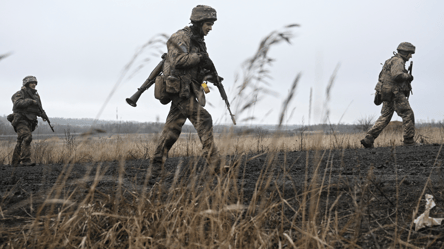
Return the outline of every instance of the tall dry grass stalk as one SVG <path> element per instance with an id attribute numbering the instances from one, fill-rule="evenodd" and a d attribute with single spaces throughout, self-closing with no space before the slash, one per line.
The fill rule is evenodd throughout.
<path id="1" fill-rule="evenodd" d="M 7 53 L 5 54 L 1 54 L 0 56 L 0 60 L 2 60 L 11 55 L 13 53 Z"/>
<path id="2" fill-rule="evenodd" d="M 299 27 L 298 23 L 285 26 L 282 30 L 273 31 L 261 41 L 256 53 L 250 58 L 245 61 L 241 67 L 241 72 L 236 75 L 235 85 L 233 89 L 235 90 L 232 102 L 235 107 L 235 114 L 241 123 L 258 119 L 254 114 L 254 110 L 257 103 L 262 101 L 268 95 L 276 96 L 279 94 L 271 88 L 270 80 L 272 80 L 270 68 L 275 59 L 271 58 L 268 54 L 272 47 L 284 42 L 291 44 L 291 39 L 295 36 L 294 32 L 294 28 Z M 239 118 L 245 116 L 240 119 Z"/>

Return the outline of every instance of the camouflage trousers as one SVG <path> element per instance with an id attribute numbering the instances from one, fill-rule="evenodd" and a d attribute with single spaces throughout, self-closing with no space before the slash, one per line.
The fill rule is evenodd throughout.
<path id="1" fill-rule="evenodd" d="M 31 162 L 31 148 L 32 136 L 31 125 L 24 122 L 20 122 L 15 128 L 18 136 L 17 138 L 17 142 L 13 153 L 12 161 L 12 165 L 16 166 L 17 165 L 21 162 Z"/>
<path id="2" fill-rule="evenodd" d="M 391 101 L 384 101 L 383 106 L 381 111 L 381 115 L 371 129 L 367 132 L 367 136 L 371 136 L 375 139 L 379 136 L 382 131 L 389 123 L 393 115 L 394 111 L 402 118 L 403 122 L 403 135 L 404 139 L 414 138 L 415 132 L 415 120 L 413 111 L 410 106 L 409 102 L 404 93 L 399 92 L 394 95 L 394 99 Z"/>
<path id="3" fill-rule="evenodd" d="M 206 158 L 208 163 L 215 165 L 221 162 L 220 156 L 214 142 L 212 117 L 193 97 L 186 100 L 173 101 L 164 127 L 160 136 L 153 160 L 153 164 L 161 164 L 165 162 L 169 151 L 180 136 L 182 128 L 188 118 L 197 131 L 200 140 L 202 144 L 203 157 Z"/>

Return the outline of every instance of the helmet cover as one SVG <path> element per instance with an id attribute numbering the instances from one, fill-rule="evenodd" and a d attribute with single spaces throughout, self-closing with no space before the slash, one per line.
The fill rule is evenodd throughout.
<path id="1" fill-rule="evenodd" d="M 35 76 L 26 76 L 23 80 L 23 86 L 25 86 L 29 83 L 34 82 L 37 84 L 37 80 Z"/>
<path id="2" fill-rule="evenodd" d="M 209 6 L 205 5 L 198 5 L 192 9 L 192 13 L 190 19 L 193 22 L 198 22 L 206 20 L 210 20 L 215 21 L 217 20 L 217 13 L 215 9 Z"/>
<path id="3" fill-rule="evenodd" d="M 415 52 L 415 48 L 416 50 L 415 46 L 408 42 L 403 42 L 399 44 L 397 48 L 398 51 L 404 51 L 414 54 Z"/>

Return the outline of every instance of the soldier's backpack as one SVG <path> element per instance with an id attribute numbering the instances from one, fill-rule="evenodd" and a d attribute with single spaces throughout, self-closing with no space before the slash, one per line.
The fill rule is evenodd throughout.
<path id="1" fill-rule="evenodd" d="M 391 59 L 386 60 L 384 64 L 378 77 L 378 81 L 375 87 L 375 96 L 374 101 L 375 105 L 379 106 L 383 101 L 389 101 L 393 100 L 393 94 L 392 89 L 389 85 L 385 84 L 381 81 L 381 77 L 384 71 L 390 70 L 390 62 L 393 57 L 389 58 Z"/>
<path id="2" fill-rule="evenodd" d="M 377 90 L 375 91 L 374 104 L 377 106 L 381 105 L 382 101 L 383 103 L 382 96 L 382 95 L 380 91 Z M 378 88 L 378 84 L 382 83 L 378 81 L 377 86 Z"/>

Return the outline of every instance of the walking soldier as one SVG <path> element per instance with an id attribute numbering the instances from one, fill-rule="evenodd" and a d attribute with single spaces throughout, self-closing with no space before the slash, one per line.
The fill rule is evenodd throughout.
<path id="1" fill-rule="evenodd" d="M 364 139 L 361 140 L 361 144 L 366 148 L 372 148 L 374 141 L 389 123 L 393 115 L 394 111 L 403 119 L 403 129 L 404 145 L 415 145 L 414 137 L 415 133 L 415 122 L 413 110 L 410 106 L 408 98 L 411 91 L 411 83 L 413 80 L 413 76 L 411 75 L 412 61 L 408 72 L 406 69 L 405 64 L 412 56 L 415 52 L 415 46 L 407 42 L 401 42 L 397 49 L 399 53 L 394 53 L 395 55 L 386 61 L 379 76 L 379 81 L 376 87 L 376 91 L 375 104 L 379 105 L 382 101 L 383 105 L 381 112 L 381 115 L 371 129 L 367 133 Z"/>
<path id="2" fill-rule="evenodd" d="M 203 80 L 215 81 L 216 74 L 209 69 L 214 67 L 208 55 L 204 38 L 212 29 L 214 23 L 217 19 L 216 10 L 210 6 L 198 5 L 193 10 L 190 18 L 192 25 L 179 30 L 170 37 L 167 43 L 168 52 L 163 67 L 163 75 L 157 77 L 155 85 L 155 96 L 164 104 L 171 102 L 171 107 L 167 119 L 156 148 L 153 160 L 154 169 L 157 173 L 168 156 L 169 151 L 180 136 L 182 127 L 188 118 L 196 129 L 203 148 L 203 155 L 207 162 L 218 170 L 221 162 L 220 156 L 214 142 L 212 118 L 208 111 L 204 108 L 205 104 L 205 100 L 204 89 L 202 85 Z M 207 78 L 211 72 L 213 77 Z"/>
<path id="3" fill-rule="evenodd" d="M 8 115 L 8 118 L 17 134 L 17 143 L 14 150 L 12 160 L 12 165 L 16 166 L 20 163 L 25 166 L 33 166 L 36 164 L 31 161 L 31 149 L 32 133 L 38 125 L 37 116 L 43 117 L 43 121 L 47 121 L 47 117 L 41 106 L 41 101 L 36 89 L 37 81 L 36 76 L 28 76 L 23 79 L 23 85 L 20 91 L 16 92 L 12 97 L 13 107 L 13 114 Z"/>

